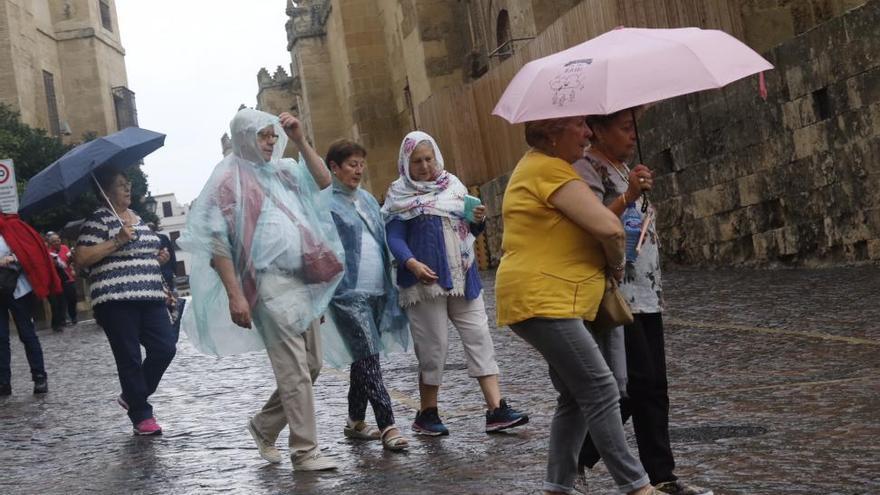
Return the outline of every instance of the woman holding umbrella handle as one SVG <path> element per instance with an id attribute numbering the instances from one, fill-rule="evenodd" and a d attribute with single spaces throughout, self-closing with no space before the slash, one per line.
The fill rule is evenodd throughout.
<path id="1" fill-rule="evenodd" d="M 91 249 L 81 250 L 77 250 L 78 257 L 76 257 L 78 265 L 84 268 L 95 264 L 110 255 L 135 238 L 135 230 L 129 221 L 124 221 L 123 225 L 115 235 L 111 237 L 106 241 L 96 245 Z M 84 251 L 85 254 L 79 254 Z"/>
<path id="2" fill-rule="evenodd" d="M 653 187 L 652 171 L 640 164 L 629 170 L 626 164 L 634 156 L 636 149 L 635 112 L 628 109 L 605 116 L 589 116 L 587 120 L 593 132 L 591 149 L 573 166 L 604 204 L 627 224 L 627 234 L 639 239 L 628 237 L 628 245 L 636 247 L 635 258 L 627 260 L 624 282 L 619 288 L 631 306 L 635 321 L 622 330 L 625 359 L 611 357 L 617 367 L 622 365 L 624 370 L 615 369 L 616 375 L 622 376 L 620 410 L 624 423 L 632 417 L 640 458 L 652 483 L 659 493 L 678 495 L 711 495 L 712 491 L 678 479 L 674 472 L 675 464 L 668 431 L 669 413 L 664 332 L 662 320 L 662 280 L 660 266 L 659 242 L 653 221 L 656 217 L 654 207 L 640 208 L 647 203 L 641 195 Z M 602 456 L 592 436 L 588 433 L 579 457 L 579 468 L 592 468 Z M 614 329 L 613 333 L 620 334 L 622 329 Z"/>
<path id="3" fill-rule="evenodd" d="M 160 265 L 169 260 L 169 253 L 160 251 L 160 239 L 129 207 L 131 203 L 131 184 L 124 174 L 113 170 L 95 175 L 96 196 L 105 198 L 108 204 L 99 208 L 83 223 L 74 257 L 75 264 L 89 271 L 89 288 L 96 321 L 104 329 L 116 362 L 122 393 L 117 399 L 118 404 L 127 411 L 136 435 L 158 435 L 162 432 L 153 415 L 151 406 L 147 400 L 154 391 L 175 354 L 177 340 L 166 305 L 166 297 Z M 146 359 L 141 359 L 141 344 L 146 348 Z"/>

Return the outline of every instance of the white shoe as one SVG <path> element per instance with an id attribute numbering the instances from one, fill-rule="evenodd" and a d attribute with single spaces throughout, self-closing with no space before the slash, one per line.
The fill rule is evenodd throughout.
<path id="1" fill-rule="evenodd" d="M 260 456 L 266 461 L 274 464 L 281 463 L 282 457 L 280 453 L 274 445 L 264 440 L 257 430 L 253 423 L 252 418 L 248 420 L 247 428 L 254 440 L 258 448 Z"/>
<path id="2" fill-rule="evenodd" d="M 293 467 L 294 471 L 314 471 L 335 470 L 338 466 L 334 461 L 327 457 L 322 456 L 319 452 L 313 455 L 306 457 L 294 462 Z"/>

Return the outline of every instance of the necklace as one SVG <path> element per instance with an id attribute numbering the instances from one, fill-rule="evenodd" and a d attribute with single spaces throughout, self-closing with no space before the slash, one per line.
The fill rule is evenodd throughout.
<path id="1" fill-rule="evenodd" d="M 628 185 L 629 181 L 628 176 L 630 172 L 630 169 L 627 164 L 623 161 L 619 162 L 622 167 L 624 171 L 617 167 L 614 161 L 613 161 L 602 151 L 596 147 L 593 147 L 591 150 L 601 155 L 604 160 L 610 164 L 613 169 L 614 169 L 624 182 Z"/>

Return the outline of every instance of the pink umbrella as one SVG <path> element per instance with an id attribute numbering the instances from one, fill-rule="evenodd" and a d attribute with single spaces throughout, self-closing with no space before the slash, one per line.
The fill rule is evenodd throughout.
<path id="1" fill-rule="evenodd" d="M 584 115 L 602 115 L 680 95 L 723 86 L 738 79 L 773 68 L 771 64 L 746 45 L 722 31 L 693 28 L 665 29 L 619 28 L 570 48 L 530 62 L 521 68 L 504 92 L 492 113 L 512 123 Z"/>

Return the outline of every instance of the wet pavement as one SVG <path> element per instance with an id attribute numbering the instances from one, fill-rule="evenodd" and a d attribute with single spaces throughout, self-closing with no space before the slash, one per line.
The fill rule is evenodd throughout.
<path id="1" fill-rule="evenodd" d="M 379 443 L 357 443 L 343 438 L 347 387 L 346 372 L 326 368 L 316 385 L 319 435 L 325 454 L 335 457 L 342 468 L 336 473 L 292 473 L 288 458 L 279 466 L 261 462 L 244 424 L 271 392 L 274 380 L 266 356 L 258 353 L 219 359 L 198 355 L 184 339 L 152 403 L 166 435 L 155 438 L 133 438 L 127 416 L 113 401 L 119 390 L 112 357 L 103 332 L 90 321 L 62 333 L 40 332 L 49 372 L 50 394 L 34 397 L 22 347 L 13 336 L 13 396 L 0 399 L 0 494 L 158 493 L 167 494 L 237 493 L 248 494 L 482 494 L 537 493 L 545 466 L 548 429 L 555 398 L 543 360 L 507 329 L 493 330 L 504 395 L 518 408 L 530 412 L 532 423 L 509 434 L 486 435 L 479 386 L 466 375 L 460 343 L 454 336 L 440 406 L 452 436 L 441 438 L 413 438 L 408 453 L 385 453 Z M 880 491 L 880 268 L 761 271 L 666 271 L 666 318 L 671 404 L 671 433 L 680 477 L 715 489 L 715 494 L 866 494 Z M 418 401 L 414 355 L 405 353 L 382 363 L 397 417 L 407 435 Z M 578 487 L 585 493 L 617 493 L 601 464 Z M 485 275 L 488 311 L 493 315 L 492 274 Z M 286 446 L 286 431 L 278 446 Z"/>

